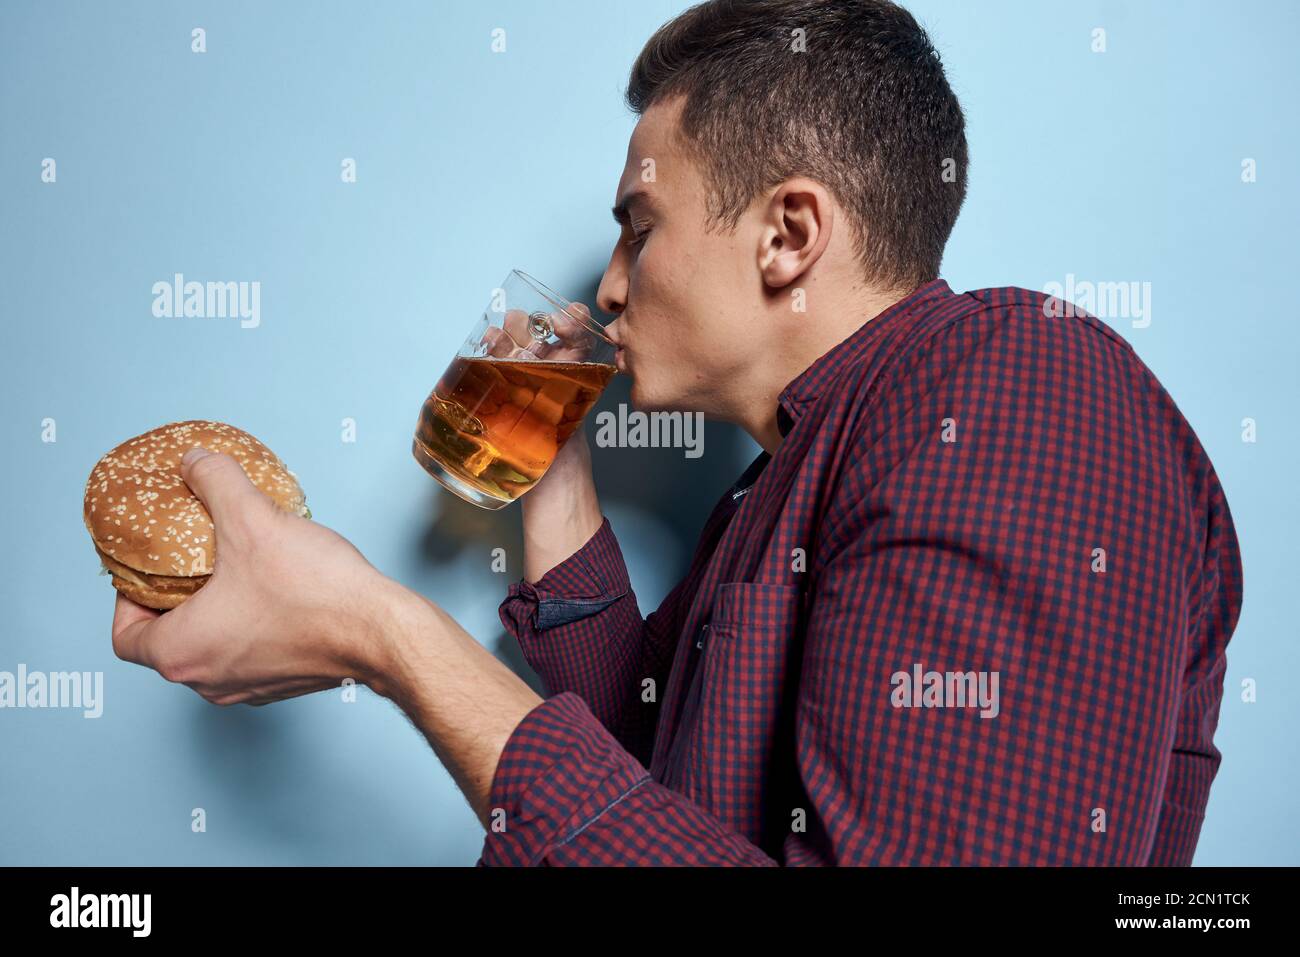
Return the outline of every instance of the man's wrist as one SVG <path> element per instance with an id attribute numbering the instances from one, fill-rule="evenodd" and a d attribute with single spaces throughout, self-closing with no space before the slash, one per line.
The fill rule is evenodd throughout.
<path id="1" fill-rule="evenodd" d="M 428 640 L 436 640 L 436 632 L 441 624 L 434 613 L 431 604 L 410 589 L 382 575 L 380 582 L 368 590 L 359 633 L 360 646 L 357 650 L 358 667 L 364 683 L 379 695 L 397 701 L 405 677 L 401 671 L 408 658 L 402 649 L 413 633 L 423 632 Z"/>

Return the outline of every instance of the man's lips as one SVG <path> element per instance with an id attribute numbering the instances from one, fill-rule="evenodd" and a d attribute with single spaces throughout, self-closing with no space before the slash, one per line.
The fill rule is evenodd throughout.
<path id="1" fill-rule="evenodd" d="M 624 355 L 624 349 L 620 348 L 615 351 L 615 365 L 619 372 L 626 372 L 626 367 Z"/>

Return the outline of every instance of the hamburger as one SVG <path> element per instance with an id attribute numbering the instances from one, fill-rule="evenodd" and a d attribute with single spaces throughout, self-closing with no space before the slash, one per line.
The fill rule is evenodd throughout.
<path id="1" fill-rule="evenodd" d="M 193 446 L 231 455 L 242 467 L 251 482 L 279 508 L 310 519 L 311 515 L 295 475 L 265 444 L 234 426 L 214 421 L 190 420 L 164 425 L 123 442 L 103 456 L 92 469 L 85 490 L 83 517 L 102 566 L 101 574 L 111 574 L 114 588 L 138 604 L 161 610 L 175 608 L 200 589 L 210 577 L 215 561 L 215 533 L 211 515 L 181 477 L 181 458 Z"/>

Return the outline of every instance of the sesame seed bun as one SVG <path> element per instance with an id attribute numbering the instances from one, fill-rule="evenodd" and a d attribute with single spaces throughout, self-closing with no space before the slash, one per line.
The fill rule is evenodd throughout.
<path id="1" fill-rule="evenodd" d="M 221 422 L 191 420 L 164 425 L 128 440 L 106 453 L 92 469 L 85 491 L 83 518 L 105 571 L 118 591 L 144 606 L 162 610 L 177 607 L 207 582 L 215 563 L 215 532 L 209 512 L 181 477 L 181 458 L 189 448 L 199 447 L 233 456 L 253 483 L 281 509 L 309 518 L 305 497 L 294 475 L 275 454 L 250 434 Z"/>

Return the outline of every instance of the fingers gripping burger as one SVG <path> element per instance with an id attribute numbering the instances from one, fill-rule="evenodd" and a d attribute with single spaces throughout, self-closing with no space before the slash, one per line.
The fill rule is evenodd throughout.
<path id="1" fill-rule="evenodd" d="M 181 459 L 185 452 L 196 446 L 232 456 L 241 465 L 251 482 L 280 508 L 310 519 L 303 492 L 294 475 L 275 454 L 250 434 L 219 421 L 191 420 L 164 425 L 128 440 L 106 453 L 92 469 L 85 491 L 83 517 L 106 574 L 111 574 L 114 587 L 129 598 L 148 607 L 163 610 L 177 607 L 208 581 L 215 563 L 215 532 L 210 514 L 181 478 Z"/>

